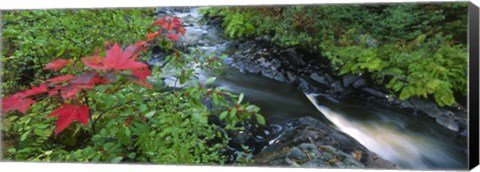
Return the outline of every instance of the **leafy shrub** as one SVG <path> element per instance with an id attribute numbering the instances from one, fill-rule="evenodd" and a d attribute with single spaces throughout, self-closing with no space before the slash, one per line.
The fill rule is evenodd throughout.
<path id="1" fill-rule="evenodd" d="M 218 126 L 209 123 L 208 118 L 219 113 L 205 106 L 206 99 L 214 100 L 213 106 L 219 110 L 228 109 L 243 110 L 227 118 L 222 118 L 227 125 L 226 129 L 239 129 L 237 122 L 255 119 L 264 124 L 263 117 L 258 113 L 259 109 L 253 105 L 241 104 L 241 98 L 216 88 L 207 88 L 197 81 L 195 69 L 189 68 L 193 63 L 205 69 L 215 69 L 222 65 L 218 57 L 199 57 L 194 54 L 186 54 L 176 49 L 173 43 L 181 37 L 177 34 L 184 34 L 185 30 L 177 18 L 164 17 L 153 22 L 150 27 L 158 27 L 155 32 L 143 35 L 147 40 L 137 42 L 123 49 L 116 43 L 104 43 L 105 50 L 100 49 L 91 56 L 68 60 L 57 59 L 45 65 L 44 69 L 66 74 L 46 80 L 39 86 L 2 98 L 2 120 L 5 139 L 14 140 L 14 145 L 4 155 L 5 159 L 14 160 L 51 161 L 112 162 L 136 162 L 190 164 L 201 164 L 224 163 L 229 138 L 218 130 Z M 148 55 L 147 49 L 159 45 L 166 51 L 173 51 L 165 58 L 164 65 L 154 67 L 153 76 L 146 64 L 138 61 L 141 56 Z M 158 76 L 165 71 L 164 66 L 179 79 L 179 84 L 186 85 L 181 89 L 173 89 L 165 84 Z M 215 78 L 207 79 L 206 85 L 213 82 Z"/>
<path id="2" fill-rule="evenodd" d="M 372 79 L 379 84 L 383 84 L 394 93 L 396 93 L 403 99 L 415 96 L 428 97 L 432 96 L 440 106 L 448 106 L 455 105 L 455 94 L 466 95 L 466 74 L 467 58 L 466 54 L 467 22 L 467 3 L 461 2 L 452 3 L 368 5 L 297 6 L 262 8 L 233 7 L 205 10 L 205 15 L 219 15 L 225 17 L 223 25 L 230 27 L 225 31 L 229 37 L 232 30 L 239 31 L 247 30 L 245 25 L 235 24 L 243 22 L 254 26 L 256 32 L 250 31 L 243 35 L 250 36 L 253 32 L 257 35 L 266 34 L 273 35 L 273 41 L 283 47 L 294 47 L 318 54 L 329 59 L 334 68 L 338 69 L 340 74 L 355 73 L 371 73 Z M 239 37 L 241 32 L 235 32 L 234 36 Z"/>
<path id="3" fill-rule="evenodd" d="M 3 94 L 9 94 L 24 89 L 28 88 L 30 83 L 37 84 L 52 75 L 47 72 L 42 72 L 42 68 L 49 62 L 58 58 L 78 60 L 86 55 L 94 53 L 96 49 L 102 46 L 105 42 L 110 41 L 126 44 L 132 44 L 133 42 L 144 38 L 144 33 L 153 19 L 153 15 L 154 9 L 116 9 L 114 10 L 46 10 L 24 11 L 11 11 L 2 13 L 3 28 L 2 35 L 3 42 L 2 61 L 5 70 L 2 70 L 3 82 L 2 81 Z"/>

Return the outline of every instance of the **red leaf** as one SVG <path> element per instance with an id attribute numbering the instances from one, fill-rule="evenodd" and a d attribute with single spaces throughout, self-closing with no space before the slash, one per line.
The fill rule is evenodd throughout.
<path id="1" fill-rule="evenodd" d="M 61 89 L 61 97 L 64 99 L 72 98 L 77 92 L 78 94 L 78 90 L 76 86 L 77 85 L 70 84 L 66 86 Z"/>
<path id="2" fill-rule="evenodd" d="M 166 23 L 166 18 L 164 17 L 165 18 L 158 19 L 153 23 L 152 24 L 152 25 L 156 25 L 161 26 L 165 23 Z"/>
<path id="3" fill-rule="evenodd" d="M 184 27 L 179 27 L 177 30 L 180 34 L 185 35 L 186 30 L 185 29 Z"/>
<path id="4" fill-rule="evenodd" d="M 150 33 L 146 35 L 147 39 L 147 41 L 150 41 L 154 39 L 158 36 L 159 36 L 161 32 L 159 31 L 155 31 L 157 32 Z"/>
<path id="5" fill-rule="evenodd" d="M 29 96 L 31 96 L 43 93 L 47 91 L 48 89 L 47 90 L 47 85 L 45 84 L 41 84 L 41 85 L 37 87 L 33 87 L 29 90 L 23 91 L 24 97 Z"/>
<path id="6" fill-rule="evenodd" d="M 130 57 L 135 54 L 135 51 L 122 51 L 122 50 L 118 44 L 114 44 L 109 50 L 107 50 L 106 58 L 102 59 L 103 64 L 109 69 L 121 70 L 130 69 L 140 68 L 147 67 L 147 65 L 141 62 L 138 62 L 131 58 Z"/>
<path id="7" fill-rule="evenodd" d="M 168 31 L 172 31 L 175 27 L 175 26 L 172 22 L 168 27 Z"/>
<path id="8" fill-rule="evenodd" d="M 23 113 L 27 113 L 26 112 L 31 105 L 36 102 L 33 99 L 29 98 L 24 98 L 25 96 L 24 92 L 21 92 L 14 94 L 6 98 L 2 98 L 2 113 L 5 113 L 13 110 L 17 110 Z"/>
<path id="9" fill-rule="evenodd" d="M 63 104 L 62 106 L 56 109 L 50 114 L 49 113 L 48 117 L 57 116 L 59 117 L 56 123 L 55 136 L 66 128 L 75 120 L 82 123 L 82 124 L 86 125 L 88 124 L 89 116 L 89 107 L 84 105 L 79 105 Z"/>
<path id="10" fill-rule="evenodd" d="M 106 68 L 102 62 L 102 58 L 99 56 L 95 55 L 90 57 L 85 57 L 81 59 L 81 62 L 85 65 L 94 69 L 106 69 Z"/>
<path id="11" fill-rule="evenodd" d="M 142 42 L 138 42 L 133 45 L 128 46 L 125 50 L 125 52 L 130 53 L 131 55 L 131 60 L 135 61 L 140 52 L 145 51 L 147 49 L 146 44 L 146 42 L 144 41 L 140 41 Z"/>
<path id="12" fill-rule="evenodd" d="M 50 63 L 47 64 L 44 69 L 54 69 L 52 70 L 57 71 L 62 68 L 69 63 L 73 62 L 73 60 L 69 60 L 57 59 L 59 60 L 54 60 Z"/>
<path id="13" fill-rule="evenodd" d="M 70 80 L 74 78 L 76 76 L 70 75 L 64 75 L 62 76 L 61 76 L 53 78 L 47 80 L 46 82 L 57 83 L 65 82 Z"/>
<path id="14" fill-rule="evenodd" d="M 138 78 L 143 81 L 147 78 L 147 76 L 151 75 L 151 71 L 148 68 L 147 66 L 147 68 L 143 68 L 135 69 L 132 70 L 132 75 L 136 76 Z"/>
<path id="15" fill-rule="evenodd" d="M 102 77 L 102 76 L 98 74 L 96 75 L 95 76 L 95 77 L 91 79 L 91 80 L 87 85 L 98 85 L 107 84 L 111 82 L 107 80 Z"/>
<path id="16" fill-rule="evenodd" d="M 51 97 L 57 94 L 58 94 L 58 93 L 62 86 L 56 85 L 54 89 L 48 91 L 48 97 Z"/>
<path id="17" fill-rule="evenodd" d="M 167 34 L 166 37 L 167 38 L 173 41 L 174 42 L 179 39 L 179 36 L 177 34 L 171 33 L 169 34 Z"/>
<path id="18" fill-rule="evenodd" d="M 175 16 L 172 20 L 172 24 L 176 27 L 180 27 L 181 25 L 181 21 L 176 17 Z"/>

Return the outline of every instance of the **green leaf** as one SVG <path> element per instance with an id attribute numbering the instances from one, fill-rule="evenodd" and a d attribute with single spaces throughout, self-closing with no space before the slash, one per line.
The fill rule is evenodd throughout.
<path id="1" fill-rule="evenodd" d="M 112 158 L 111 163 L 118 163 L 124 158 L 122 157 L 117 157 L 113 159 Z"/>
<path id="2" fill-rule="evenodd" d="M 237 102 L 237 104 L 240 104 L 242 101 L 244 97 L 244 95 L 242 92 L 239 96 L 239 98 Z"/>
<path id="3" fill-rule="evenodd" d="M 230 111 L 230 116 L 231 118 L 235 117 L 236 112 L 237 114 L 237 110 L 238 109 L 234 108 Z"/>
<path id="4" fill-rule="evenodd" d="M 7 150 L 9 151 L 7 152 L 12 153 L 16 153 L 16 148 L 11 148 Z"/>
<path id="5" fill-rule="evenodd" d="M 221 113 L 219 117 L 220 120 L 222 120 L 228 115 L 228 111 L 225 111 Z"/>
<path id="6" fill-rule="evenodd" d="M 259 124 L 264 125 L 265 125 L 265 120 L 263 116 L 259 114 L 255 114 L 256 116 L 256 118 Z"/>
<path id="7" fill-rule="evenodd" d="M 23 134 L 21 136 L 20 140 L 23 141 L 26 139 L 31 132 L 32 131 L 28 131 Z"/>
<path id="8" fill-rule="evenodd" d="M 216 77 L 211 77 L 207 79 L 205 83 L 206 85 L 209 84 L 213 83 L 216 79 Z"/>
<path id="9" fill-rule="evenodd" d="M 145 115 L 146 118 L 150 118 L 154 116 L 152 115 L 154 115 L 156 111 L 152 111 L 146 114 Z"/>

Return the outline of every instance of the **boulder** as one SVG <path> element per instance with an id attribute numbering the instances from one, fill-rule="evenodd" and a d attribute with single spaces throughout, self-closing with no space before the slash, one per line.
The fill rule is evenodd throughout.
<path id="1" fill-rule="evenodd" d="M 321 76 L 319 73 L 315 72 L 316 73 L 312 73 L 309 77 L 311 79 L 321 86 L 325 88 L 329 88 L 330 86 L 329 81 L 330 83 L 328 76 Z"/>
<path id="2" fill-rule="evenodd" d="M 436 118 L 442 115 L 442 111 L 439 109 L 437 105 L 432 102 L 427 102 L 427 101 L 415 98 L 412 98 L 409 100 L 415 109 L 431 117 Z"/>
<path id="3" fill-rule="evenodd" d="M 371 88 L 366 87 L 361 89 L 364 93 L 380 98 L 386 98 L 387 96 L 386 94 L 382 92 L 372 88 Z"/>
<path id="4" fill-rule="evenodd" d="M 436 120 L 437 123 L 444 126 L 449 129 L 453 131 L 458 132 L 460 128 L 460 125 L 452 119 L 444 115 L 437 117 Z"/>
<path id="5" fill-rule="evenodd" d="M 362 79 L 358 76 L 356 75 L 352 75 L 349 74 L 345 75 L 342 77 L 343 87 L 347 88 L 347 87 L 351 86 L 354 82 L 357 82 L 355 81 Z"/>
<path id="6" fill-rule="evenodd" d="M 395 164 L 383 159 L 363 146 L 357 141 L 344 133 L 339 131 L 328 125 L 324 122 L 311 117 L 303 117 L 289 123 L 295 125 L 286 131 L 277 140 L 254 156 L 255 164 L 252 165 L 269 166 L 311 167 L 320 168 L 374 168 L 391 169 L 398 168 Z"/>
<path id="7" fill-rule="evenodd" d="M 285 49 L 286 54 L 287 55 L 283 56 L 286 61 L 290 64 L 296 66 L 304 66 L 306 64 L 302 59 L 296 52 L 294 49 L 290 48 L 286 50 Z"/>

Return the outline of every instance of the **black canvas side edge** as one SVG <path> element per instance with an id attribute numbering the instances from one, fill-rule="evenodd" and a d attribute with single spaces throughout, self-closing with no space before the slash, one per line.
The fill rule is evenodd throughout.
<path id="1" fill-rule="evenodd" d="M 471 170 L 479 164 L 479 47 L 479 9 L 476 5 L 469 1 L 468 10 L 468 35 L 469 67 L 469 90 L 468 88 L 469 94 L 468 106 L 469 124 L 469 169 Z"/>

